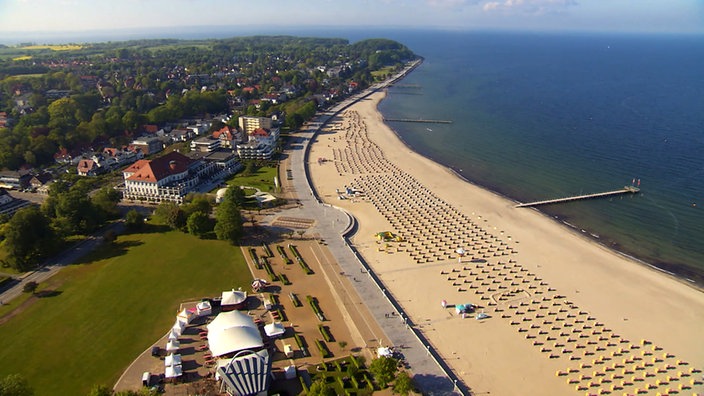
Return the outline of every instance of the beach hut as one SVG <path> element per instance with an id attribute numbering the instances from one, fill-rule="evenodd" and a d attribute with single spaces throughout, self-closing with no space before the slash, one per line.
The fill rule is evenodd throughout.
<path id="1" fill-rule="evenodd" d="M 275 323 L 268 324 L 264 326 L 264 330 L 267 336 L 271 338 L 274 338 L 282 336 L 285 332 L 285 328 L 281 322 L 273 322 Z"/>

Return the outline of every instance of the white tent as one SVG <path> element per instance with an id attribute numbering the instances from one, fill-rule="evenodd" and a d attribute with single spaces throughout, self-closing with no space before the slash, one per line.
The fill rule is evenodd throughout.
<path id="1" fill-rule="evenodd" d="M 180 348 L 180 344 L 179 341 L 175 340 L 171 340 L 170 342 L 169 340 L 166 346 L 166 351 L 169 352 L 176 352 Z"/>
<path id="2" fill-rule="evenodd" d="M 187 309 L 183 309 L 177 316 L 177 321 L 183 321 L 185 325 L 190 324 L 190 322 L 194 319 L 195 315 L 196 314 L 192 311 Z"/>
<path id="3" fill-rule="evenodd" d="M 268 324 L 264 326 L 264 330 L 267 336 L 272 338 L 282 336 L 285 332 L 285 328 L 281 322 L 273 322 L 275 323 Z"/>
<path id="4" fill-rule="evenodd" d="M 263 347 L 263 341 L 256 325 L 251 317 L 238 311 L 221 312 L 208 326 L 208 343 L 213 356 L 219 356 L 247 349 L 257 349 Z"/>
<path id="5" fill-rule="evenodd" d="M 197 316 L 206 316 L 211 314 L 212 313 L 212 309 L 211 305 L 209 301 L 202 301 L 197 304 L 196 308 Z"/>
<path id="6" fill-rule="evenodd" d="M 169 341 L 176 340 L 179 338 L 180 334 L 177 333 L 174 328 L 173 328 L 169 330 L 168 339 Z"/>
<path id="7" fill-rule="evenodd" d="M 174 324 L 172 328 L 172 329 L 178 336 L 182 335 L 183 331 L 185 328 L 185 324 L 184 322 L 177 319 Z"/>
<path id="8" fill-rule="evenodd" d="M 234 289 L 230 291 L 223 291 L 221 297 L 221 306 L 226 307 L 236 307 L 244 303 L 247 298 L 247 293 L 243 291 L 235 290 Z"/>
<path id="9" fill-rule="evenodd" d="M 166 367 L 170 366 L 174 366 L 181 365 L 182 363 L 182 356 L 179 354 L 172 354 L 174 353 L 167 355 L 164 362 Z"/>
<path id="10" fill-rule="evenodd" d="M 165 377 L 168 378 L 175 378 L 180 376 L 183 374 L 181 365 L 176 365 L 178 366 L 169 366 L 165 368 Z"/>

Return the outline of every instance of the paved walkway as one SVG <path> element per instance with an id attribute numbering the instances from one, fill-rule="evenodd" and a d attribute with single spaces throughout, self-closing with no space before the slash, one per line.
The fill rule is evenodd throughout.
<path id="1" fill-rule="evenodd" d="M 367 307 L 393 344 L 400 350 L 411 367 L 416 381 L 425 394 L 437 395 L 460 394 L 452 381 L 447 376 L 430 355 L 429 351 L 406 324 L 404 319 L 377 284 L 342 236 L 347 230 L 353 220 L 349 215 L 342 211 L 318 201 L 306 179 L 305 160 L 305 148 L 313 137 L 315 131 L 331 118 L 335 112 L 343 109 L 353 102 L 349 101 L 337 106 L 308 124 L 310 127 L 295 134 L 296 148 L 290 151 L 290 167 L 293 177 L 292 182 L 302 207 L 298 208 L 301 217 L 317 219 L 315 227 L 312 231 L 324 236 L 329 249 L 345 273 L 354 277 L 353 286 Z"/>

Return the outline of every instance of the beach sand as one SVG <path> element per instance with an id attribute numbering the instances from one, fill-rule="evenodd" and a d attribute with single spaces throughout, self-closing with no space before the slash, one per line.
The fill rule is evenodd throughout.
<path id="1" fill-rule="evenodd" d="M 664 393 L 675 390 L 682 394 L 704 393 L 700 368 L 704 367 L 704 294 L 674 278 L 632 260 L 602 246 L 533 209 L 515 208 L 515 203 L 460 179 L 451 171 L 411 151 L 384 123 L 376 107 L 385 94 L 379 92 L 353 105 L 327 125 L 312 144 L 309 167 L 314 186 L 323 201 L 346 209 L 356 217 L 360 226 L 351 241 L 450 366 L 477 395 L 486 392 L 499 395 L 558 394 L 607 392 L 611 394 Z M 453 304 L 477 304 L 477 311 L 463 319 L 454 309 Z M 403 242 L 380 242 L 374 234 L 386 230 L 403 237 Z M 358 194 L 345 194 L 345 186 L 362 191 Z M 476 312 L 489 314 L 489 318 L 475 321 Z M 458 257 L 457 248 L 466 249 L 465 257 Z"/>

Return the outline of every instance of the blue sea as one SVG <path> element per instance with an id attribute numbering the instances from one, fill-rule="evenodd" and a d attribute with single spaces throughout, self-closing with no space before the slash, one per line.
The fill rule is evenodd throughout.
<path id="1" fill-rule="evenodd" d="M 704 40 L 699 36 L 572 34 L 567 35 L 483 32 L 435 32 L 399 32 L 395 38 L 426 59 L 424 63 L 390 91 L 379 107 L 386 118 L 416 118 L 452 120 L 453 124 L 388 123 L 412 149 L 458 171 L 466 179 L 521 202 L 612 190 L 640 182 L 641 194 L 544 206 L 539 209 L 605 245 L 697 282 L 704 279 L 704 70 Z"/>

